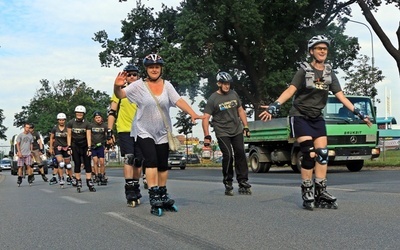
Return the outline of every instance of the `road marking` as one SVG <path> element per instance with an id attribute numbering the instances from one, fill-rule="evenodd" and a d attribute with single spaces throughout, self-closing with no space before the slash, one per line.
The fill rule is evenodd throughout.
<path id="1" fill-rule="evenodd" d="M 355 192 L 358 190 L 354 189 L 350 189 L 340 188 L 330 187 L 329 189 L 337 190 L 342 191 L 351 192 Z"/>
<path id="2" fill-rule="evenodd" d="M 42 191 L 48 193 L 53 193 L 54 191 L 47 189 L 39 189 Z"/>
<path id="3" fill-rule="evenodd" d="M 68 196 L 61 196 L 61 198 L 65 199 L 78 204 L 84 204 L 89 202 L 82 200 L 72 197 Z"/>
<path id="4" fill-rule="evenodd" d="M 144 226 L 130 219 L 126 218 L 120 214 L 115 212 L 106 212 L 105 214 L 120 220 L 141 228 L 149 231 L 153 233 L 157 233 L 158 235 L 158 232 Z"/>

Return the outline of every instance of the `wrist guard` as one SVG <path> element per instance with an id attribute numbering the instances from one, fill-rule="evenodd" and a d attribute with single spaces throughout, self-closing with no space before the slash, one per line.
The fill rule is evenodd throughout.
<path id="1" fill-rule="evenodd" d="M 243 129 L 243 133 L 246 137 L 250 137 L 250 131 L 248 127 L 246 125 Z"/>
<path id="2" fill-rule="evenodd" d="M 277 116 L 280 110 L 280 106 L 281 106 L 279 102 L 275 102 L 271 104 L 270 104 L 267 110 L 267 112 L 271 114 L 271 115 L 275 117 L 276 116 Z"/>
<path id="3" fill-rule="evenodd" d="M 357 116 L 362 120 L 364 120 L 366 117 L 363 112 L 361 112 L 358 108 L 354 108 L 353 114 Z"/>

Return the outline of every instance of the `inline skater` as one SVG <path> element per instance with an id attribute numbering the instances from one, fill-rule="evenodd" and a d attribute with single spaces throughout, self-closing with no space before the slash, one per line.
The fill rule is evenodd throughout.
<path id="1" fill-rule="evenodd" d="M 104 123 L 102 116 L 100 112 L 96 111 L 93 115 L 94 122 L 92 123 L 91 130 L 92 148 L 91 153 L 94 171 L 96 175 L 95 181 L 100 185 L 107 185 L 107 181 L 105 178 L 105 146 L 107 131 L 108 129 L 107 124 Z"/>
<path id="2" fill-rule="evenodd" d="M 79 105 L 75 107 L 75 118 L 71 119 L 67 124 L 67 141 L 69 154 L 71 155 L 74 162 L 74 170 L 75 176 L 77 183 L 77 191 L 81 192 L 82 185 L 81 174 L 81 164 L 83 164 L 85 170 L 86 176 L 86 183 L 88 187 L 91 192 L 96 192 L 91 176 L 91 127 L 90 123 L 84 119 L 86 113 L 86 109 L 83 105 Z"/>
<path id="3" fill-rule="evenodd" d="M 260 106 L 267 109 L 258 116 L 263 120 L 267 121 L 277 114 L 281 105 L 294 96 L 292 107 L 289 112 L 292 136 L 296 139 L 300 146 L 301 151 L 303 155 L 301 166 L 301 175 L 302 181 L 301 186 L 303 205 L 305 209 L 312 210 L 316 207 L 329 208 L 338 208 L 337 199 L 326 190 L 327 186 L 327 167 L 328 161 L 327 134 L 322 111 L 326 105 L 328 96 L 330 90 L 336 97 L 346 108 L 350 110 L 369 126 L 372 126 L 369 118 L 362 113 L 345 97 L 338 80 L 330 65 L 325 63 L 331 42 L 325 35 L 318 35 L 311 38 L 308 43 L 308 51 L 312 59 L 312 63 L 304 63 L 294 76 L 292 82 L 276 101 L 268 106 Z M 312 179 L 314 171 L 315 175 L 314 182 Z"/>
<path id="4" fill-rule="evenodd" d="M 33 123 L 31 123 L 30 126 L 30 133 L 32 134 L 33 138 L 33 146 L 32 155 L 36 163 L 38 164 L 39 172 L 41 175 L 44 182 L 48 182 L 48 178 L 46 176 L 44 172 L 43 163 L 43 161 L 41 157 L 45 153 L 44 149 L 44 145 L 39 133 L 35 131 L 34 127 L 35 127 Z"/>
<path id="5" fill-rule="evenodd" d="M 31 153 L 33 145 L 32 146 L 33 141 L 33 137 L 29 130 L 30 129 L 30 125 L 29 123 L 25 123 L 23 132 L 18 135 L 16 141 L 17 153 L 18 159 L 17 163 L 18 169 L 18 173 L 17 182 L 18 186 L 20 186 L 22 182 L 23 174 L 23 167 L 26 166 L 26 172 L 28 175 L 28 181 L 29 185 L 31 185 L 33 181 L 32 159 Z"/>

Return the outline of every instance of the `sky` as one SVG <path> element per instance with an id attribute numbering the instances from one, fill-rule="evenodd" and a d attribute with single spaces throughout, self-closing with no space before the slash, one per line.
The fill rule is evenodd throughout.
<path id="1" fill-rule="evenodd" d="M 0 141 L 0 146 L 7 146 L 12 136 L 22 131 L 13 126 L 14 114 L 20 112 L 22 106 L 28 105 L 35 92 L 40 87 L 40 79 L 47 79 L 52 83 L 56 83 L 63 79 L 75 78 L 85 82 L 89 86 L 96 90 L 104 91 L 111 95 L 115 76 L 121 68 L 112 68 L 101 67 L 97 54 L 102 51 L 100 44 L 91 40 L 95 32 L 105 30 L 111 39 L 120 37 L 121 22 L 136 5 L 136 1 L 132 0 L 120 3 L 116 0 L 42 0 L 38 1 L 28 0 L 0 0 L 0 107 L 3 111 L 5 118 L 3 125 L 7 127 L 7 141 Z M 400 99 L 395 96 L 400 94 L 399 87 L 400 82 L 397 66 L 394 60 L 384 48 L 377 36 L 373 32 L 373 43 L 375 66 L 382 70 L 385 77 L 384 81 L 377 84 L 378 96 L 383 102 L 377 105 L 378 109 L 378 116 L 385 116 L 385 88 L 391 92 L 392 115 L 400 121 Z M 395 33 L 399 23 L 400 11 L 392 6 L 384 6 L 374 15 L 391 41 L 394 45 L 398 44 Z M 360 38 L 361 53 L 372 58 L 372 50 L 370 33 L 364 25 L 348 22 L 345 34 Z M 161 9 L 161 2 L 168 6 L 177 6 L 181 0 L 142 0 L 142 3 L 157 10 Z M 351 20 L 367 23 L 362 15 L 358 5 L 354 5 Z M 193 128 L 193 136 L 203 138 L 201 123 Z M 171 114 L 177 113 L 179 109 L 173 108 Z M 343 79 L 339 78 L 343 88 L 345 83 Z M 196 104 L 192 106 L 198 113 L 198 108 Z"/>

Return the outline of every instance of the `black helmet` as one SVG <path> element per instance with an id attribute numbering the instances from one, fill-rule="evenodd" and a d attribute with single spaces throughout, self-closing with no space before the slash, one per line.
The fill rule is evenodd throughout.
<path id="1" fill-rule="evenodd" d="M 128 72 L 132 71 L 139 72 L 139 69 L 135 66 L 131 64 L 128 64 L 124 69 L 124 71 Z"/>
<path id="2" fill-rule="evenodd" d="M 233 81 L 233 80 L 230 74 L 226 72 L 220 71 L 219 73 L 218 71 L 216 78 L 218 82 L 225 83 L 227 82 L 232 83 Z"/>
<path id="3" fill-rule="evenodd" d="M 164 62 L 164 60 L 157 54 L 156 54 L 153 53 L 146 56 L 143 61 L 143 64 L 145 67 L 156 64 L 163 66 Z"/>
<path id="4" fill-rule="evenodd" d="M 98 116 L 102 117 L 101 112 L 97 111 L 96 110 L 93 114 L 93 118 L 96 118 L 94 117 Z"/>
<path id="5" fill-rule="evenodd" d="M 32 128 L 33 129 L 35 127 L 33 123 L 29 123 L 31 129 Z"/>

